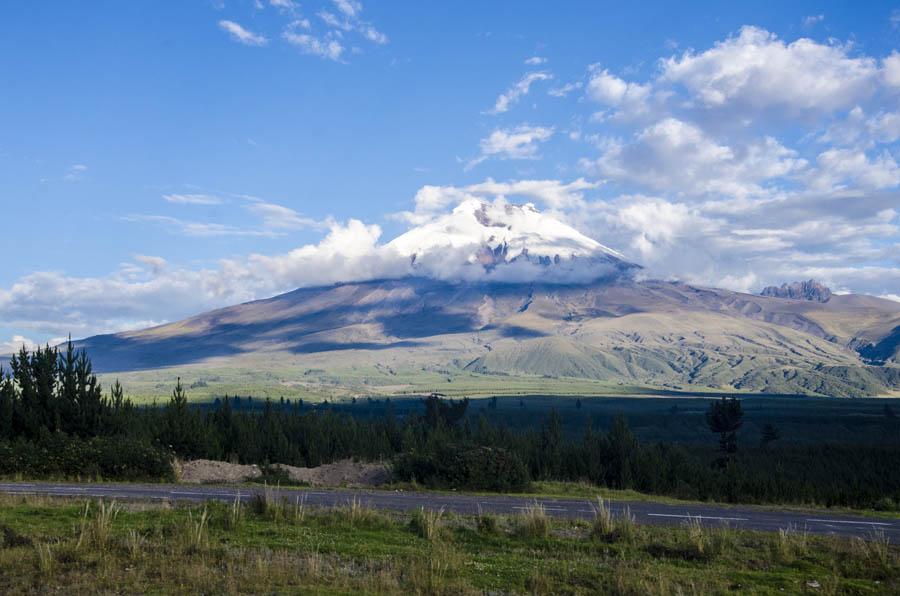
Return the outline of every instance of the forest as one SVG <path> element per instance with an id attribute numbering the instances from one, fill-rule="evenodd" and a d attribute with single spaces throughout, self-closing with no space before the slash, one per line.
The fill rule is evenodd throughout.
<path id="1" fill-rule="evenodd" d="M 896 510 L 900 503 L 900 422 L 889 405 L 884 406 L 879 440 L 865 444 L 827 441 L 796 443 L 781 440 L 779 428 L 766 424 L 758 441 L 742 440 L 743 400 L 730 397 L 709 400 L 705 418 L 710 441 L 692 444 L 637 439 L 626 416 L 617 416 L 601 428 L 586 415 L 582 431 L 564 432 L 560 415 L 552 408 L 529 427 L 510 427 L 483 411 L 474 412 L 468 399 L 448 400 L 439 395 L 422 396 L 417 406 L 398 414 L 389 399 L 380 402 L 377 415 L 353 415 L 353 409 L 293 400 L 264 401 L 226 396 L 204 405 L 191 404 L 180 380 L 165 403 L 139 407 L 130 402 L 118 381 L 105 391 L 99 384 L 88 355 L 70 343 L 62 348 L 22 349 L 0 373 L 0 475 L 11 477 L 140 480 L 173 480 L 173 457 L 214 459 L 244 463 L 314 466 L 346 458 L 392 462 L 396 480 L 426 487 L 498 491 L 527 491 L 534 480 L 584 481 L 599 486 L 690 499 L 738 503 L 788 503 Z M 487 400 L 487 408 L 496 407 L 496 400 Z"/>

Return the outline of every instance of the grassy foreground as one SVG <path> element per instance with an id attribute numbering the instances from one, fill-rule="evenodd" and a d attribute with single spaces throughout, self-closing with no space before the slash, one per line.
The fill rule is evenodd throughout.
<path id="1" fill-rule="evenodd" d="M 0 593 L 90 592 L 111 593 L 190 593 L 453 594 L 506 593 L 636 594 L 779 593 L 856 594 L 898 593 L 900 589 L 900 550 L 875 534 L 869 541 L 810 536 L 798 530 L 769 534 L 706 527 L 695 522 L 681 527 L 640 527 L 627 517 L 614 518 L 600 500 L 592 522 L 550 520 L 538 505 L 515 516 L 459 517 L 425 510 L 412 515 L 379 513 L 353 501 L 338 509 L 311 509 L 300 500 L 285 503 L 263 496 L 248 505 L 216 503 L 201 506 L 63 501 L 32 497 L 0 497 Z"/>

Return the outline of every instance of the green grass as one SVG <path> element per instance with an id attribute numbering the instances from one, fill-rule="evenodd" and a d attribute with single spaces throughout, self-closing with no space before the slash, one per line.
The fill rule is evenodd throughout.
<path id="1" fill-rule="evenodd" d="M 128 397 L 138 404 L 165 403 L 174 387 L 177 378 L 181 378 L 192 401 L 205 402 L 224 395 L 252 396 L 259 399 L 272 398 L 301 399 L 313 403 L 349 399 L 355 396 L 398 397 L 438 392 L 453 397 L 483 397 L 497 395 L 515 396 L 538 395 L 570 396 L 609 395 L 653 395 L 663 389 L 598 380 L 520 375 L 486 375 L 457 370 L 432 370 L 426 367 L 407 367 L 395 369 L 377 365 L 363 365 L 338 368 L 331 366 L 327 369 L 309 368 L 305 362 L 292 363 L 276 357 L 272 362 L 261 360 L 240 367 L 228 366 L 219 367 L 212 363 L 180 366 L 154 370 L 105 374 L 100 375 L 100 380 L 106 387 L 118 379 L 124 384 Z"/>
<path id="2" fill-rule="evenodd" d="M 512 517 L 489 516 L 465 517 L 422 511 L 404 515 L 376 512 L 357 502 L 335 509 L 310 509 L 304 503 L 271 501 L 242 506 L 224 503 L 185 507 L 162 504 L 103 504 L 0 496 L 0 593 L 88 592 L 223 593 L 313 592 L 324 594 L 472 594 L 488 591 L 518 594 L 568 593 L 573 594 L 780 593 L 855 594 L 897 593 L 900 588 L 900 549 L 877 540 L 868 542 L 807 535 L 799 531 L 767 534 L 689 525 L 682 527 L 635 526 L 622 519 L 577 522 L 547 519 L 537 508 Z"/>

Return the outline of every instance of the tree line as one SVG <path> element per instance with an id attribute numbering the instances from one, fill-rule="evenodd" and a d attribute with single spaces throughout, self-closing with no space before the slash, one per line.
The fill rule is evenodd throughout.
<path id="1" fill-rule="evenodd" d="M 128 401 L 118 381 L 106 391 L 100 386 L 87 354 L 68 343 L 62 350 L 46 347 L 30 352 L 23 349 L 11 359 L 9 370 L 0 370 L 0 475 L 172 479 L 172 457 L 213 459 L 243 463 L 315 466 L 346 458 L 393 462 L 396 479 L 433 487 L 506 491 L 526 489 L 530 482 L 544 480 L 586 481 L 596 485 L 692 499 L 738 502 L 787 502 L 845 506 L 895 508 L 900 501 L 900 441 L 874 446 L 829 444 L 779 445 L 777 428 L 767 429 L 760 446 L 738 448 L 737 437 L 742 425 L 741 401 L 731 398 L 711 401 L 707 415 L 708 429 L 718 437 L 718 447 L 638 441 L 624 417 L 617 417 L 608 428 L 598 428 L 587 419 L 581 436 L 565 437 L 559 415 L 552 410 L 531 428 L 513 430 L 482 415 L 471 416 L 468 399 L 448 400 L 436 394 L 425 398 L 414 412 L 398 417 L 389 401 L 382 415 L 371 418 L 332 411 L 327 405 L 309 405 L 300 400 L 260 401 L 225 397 L 204 408 L 191 404 L 180 380 L 165 405 L 138 407 Z"/>

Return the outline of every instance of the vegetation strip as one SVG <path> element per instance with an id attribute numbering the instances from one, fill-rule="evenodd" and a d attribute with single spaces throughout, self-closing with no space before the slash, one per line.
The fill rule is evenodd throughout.
<path id="1" fill-rule="evenodd" d="M 874 533 L 871 541 L 812 535 L 797 527 L 769 534 L 705 525 L 693 518 L 675 526 L 640 526 L 628 511 L 614 512 L 603 498 L 595 499 L 588 520 L 553 519 L 539 503 L 512 515 L 454 515 L 443 509 L 420 508 L 403 514 L 377 511 L 355 498 L 332 508 L 310 506 L 301 493 L 284 500 L 271 490 L 261 492 L 250 500 L 187 505 L 105 501 L 60 501 L 52 498 L 0 496 L 0 591 L 6 593 L 89 592 L 272 593 L 299 591 L 372 594 L 477 594 L 500 591 L 510 594 L 649 594 L 742 592 L 759 594 L 804 593 L 817 584 L 823 593 L 888 594 L 900 591 L 900 549 Z"/>

